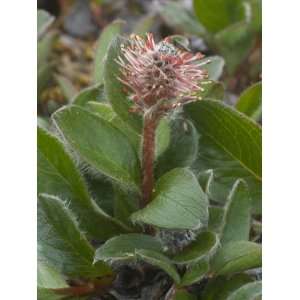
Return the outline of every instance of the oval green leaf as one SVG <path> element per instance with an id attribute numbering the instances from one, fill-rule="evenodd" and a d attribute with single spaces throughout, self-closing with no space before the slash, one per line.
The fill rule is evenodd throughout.
<path id="1" fill-rule="evenodd" d="M 201 300 L 227 300 L 227 298 L 232 292 L 236 290 L 240 287 L 252 281 L 253 281 L 249 275 L 245 274 L 237 274 L 232 276 L 229 278 L 224 277 L 226 276 L 219 276 L 214 278 L 209 281 L 204 290 L 201 297 Z"/>
<path id="2" fill-rule="evenodd" d="M 71 102 L 71 99 L 77 94 L 77 90 L 70 79 L 69 79 L 65 76 L 57 74 L 55 75 L 55 79 L 61 90 L 63 95 L 68 102 Z"/>
<path id="3" fill-rule="evenodd" d="M 237 242 L 233 242 L 226 244 L 221 248 L 219 250 L 211 262 L 211 268 L 214 274 L 220 275 L 224 275 L 229 274 L 240 272 L 250 269 L 256 268 L 261 266 L 262 254 L 261 245 L 252 242 L 244 241 L 239 241 Z"/>
<path id="4" fill-rule="evenodd" d="M 172 260 L 177 264 L 188 264 L 195 263 L 213 254 L 217 248 L 219 243 L 217 236 L 213 233 L 208 231 L 207 232 L 203 232 L 198 235 L 195 241 L 194 241 L 173 257 Z"/>
<path id="5" fill-rule="evenodd" d="M 87 278 L 91 278 L 111 274 L 111 268 L 102 262 L 93 265 L 94 250 L 87 240 L 83 233 L 79 229 L 78 225 L 70 211 L 62 201 L 57 197 L 44 194 L 39 195 L 38 208 L 38 249 L 39 257 L 51 266 L 55 267 L 57 270 L 63 274 L 71 276 L 82 276 Z"/>
<path id="6" fill-rule="evenodd" d="M 104 73 L 104 60 L 108 50 L 109 46 L 112 41 L 117 35 L 121 33 L 123 25 L 125 24 L 125 22 L 120 20 L 116 20 L 110 24 L 105 27 L 102 31 L 100 36 L 97 42 L 95 57 L 94 68 L 94 74 L 93 79 L 94 83 L 103 83 Z"/>
<path id="7" fill-rule="evenodd" d="M 245 114 L 254 120 L 257 121 L 261 118 L 262 110 L 262 86 L 261 82 L 260 82 L 253 85 L 244 91 L 241 95 L 236 105 L 237 110 Z"/>
<path id="8" fill-rule="evenodd" d="M 40 300 L 62 300 L 62 299 L 61 295 L 58 295 L 53 291 L 49 289 L 43 288 L 38 287 L 37 290 L 37 299 Z"/>
<path id="9" fill-rule="evenodd" d="M 150 32 L 157 20 L 157 16 L 155 13 L 149 12 L 149 13 L 141 17 L 135 24 L 133 30 L 134 33 L 138 35 L 142 35 L 148 33 L 146 32 Z"/>
<path id="10" fill-rule="evenodd" d="M 155 188 L 153 199 L 145 208 L 134 213 L 131 217 L 133 222 L 140 222 L 157 226 L 162 228 L 177 229 L 196 229 L 207 225 L 208 221 L 208 201 L 206 196 L 202 190 L 196 178 L 192 172 L 186 169 L 177 168 L 163 175 L 158 181 Z"/>
<path id="11" fill-rule="evenodd" d="M 198 282 L 208 273 L 209 269 L 209 264 L 207 260 L 205 259 L 204 259 L 194 264 L 187 269 L 181 281 L 180 285 L 184 286 L 188 286 Z"/>
<path id="12" fill-rule="evenodd" d="M 156 129 L 155 144 L 155 157 L 156 159 L 164 153 L 168 147 L 170 143 L 171 135 L 171 131 L 168 120 L 166 118 L 162 118 L 164 119 L 161 119 Z"/>
<path id="13" fill-rule="evenodd" d="M 227 299 L 228 300 L 253 300 L 258 299 L 258 297 L 262 295 L 262 282 L 260 281 L 256 282 L 253 282 L 246 284 L 242 286 L 231 294 Z"/>
<path id="14" fill-rule="evenodd" d="M 142 234 L 133 233 L 131 234 L 126 234 L 114 237 L 110 239 L 96 250 L 94 261 L 96 262 L 100 260 L 106 261 L 127 259 L 134 258 L 136 251 L 141 250 L 151 250 L 160 252 L 163 250 L 161 244 L 158 239 L 151 236 Z"/>
<path id="15" fill-rule="evenodd" d="M 116 61 L 119 56 L 122 55 L 121 50 L 121 44 L 126 43 L 126 40 L 120 37 L 116 37 L 111 43 L 108 50 L 106 58 L 104 62 L 104 84 L 106 97 L 111 104 L 114 110 L 123 121 L 133 127 L 136 131 L 140 133 L 142 128 L 142 120 L 138 115 L 134 114 L 129 111 L 132 104 L 126 95 L 124 90 L 124 86 L 118 78 L 121 74 L 120 67 Z"/>
<path id="16" fill-rule="evenodd" d="M 240 21 L 242 22 L 235 23 L 225 28 L 221 31 L 214 35 L 214 40 L 215 44 L 218 49 L 218 53 L 224 57 L 226 64 L 227 72 L 232 76 L 237 69 L 244 61 L 250 53 L 251 50 L 254 46 L 256 39 L 253 35 L 253 31 L 251 30 L 250 25 L 247 21 Z"/>
<path id="17" fill-rule="evenodd" d="M 209 219 L 208 230 L 212 231 L 218 234 L 220 234 L 221 231 L 224 225 L 224 210 L 222 207 L 214 206 L 210 206 L 209 209 Z"/>
<path id="18" fill-rule="evenodd" d="M 216 100 L 223 101 L 225 91 L 224 86 L 221 82 L 210 80 L 206 80 L 208 81 L 203 81 L 201 82 L 201 86 L 203 90 L 197 92 L 197 96 L 199 96 L 199 98 L 207 100 Z"/>
<path id="19" fill-rule="evenodd" d="M 54 17 L 47 12 L 47 11 L 40 9 L 37 12 L 37 27 L 38 37 L 40 37 L 48 28 L 53 22 L 54 21 Z"/>
<path id="20" fill-rule="evenodd" d="M 193 167 L 202 172 L 212 169 L 214 174 L 210 189 L 210 197 L 214 200 L 220 202 L 225 202 L 224 195 L 228 194 L 236 180 L 240 178 L 246 181 L 251 192 L 251 197 L 255 206 L 259 209 L 261 204 L 261 177 L 262 153 L 261 128 L 252 120 L 219 101 L 202 100 L 186 106 L 186 110 L 192 119 L 200 135 L 198 157 Z"/>
<path id="21" fill-rule="evenodd" d="M 86 108 L 92 112 L 98 115 L 103 119 L 111 122 L 116 115 L 112 109 L 111 106 L 106 103 L 104 103 L 93 101 L 91 101 L 86 104 Z"/>
<path id="22" fill-rule="evenodd" d="M 239 0 L 208 0 L 194 0 L 194 7 L 195 13 L 199 20 L 202 25 L 204 25 L 207 30 L 214 33 L 219 31 L 223 29 L 229 25 L 239 21 L 243 20 L 245 14 L 245 10 L 244 6 L 243 1 Z"/>
<path id="23" fill-rule="evenodd" d="M 97 205 L 90 195 L 87 186 L 83 177 L 78 170 L 73 160 L 64 148 L 63 144 L 55 137 L 43 129 L 38 128 L 37 140 L 38 152 L 38 192 L 50 194 L 58 196 L 62 199 L 69 202 L 70 207 L 77 216 L 79 224 L 89 237 L 101 239 L 106 239 L 117 234 L 129 231 L 121 223 L 108 215 L 101 209 Z"/>
<path id="24" fill-rule="evenodd" d="M 131 221 L 130 220 L 130 215 L 137 210 L 138 210 L 139 196 L 138 194 L 129 192 L 119 188 L 118 186 L 114 185 L 113 205 L 114 217 L 121 221 L 125 224 L 130 227 L 134 227 Z"/>
<path id="25" fill-rule="evenodd" d="M 102 103 L 91 101 L 93 102 L 88 102 L 86 106 L 92 112 L 99 115 L 99 116 L 108 121 L 122 132 L 125 134 L 135 150 L 137 154 L 139 153 L 139 149 L 141 142 L 141 136 L 126 123 L 118 116 L 115 113 L 110 105 L 106 103 Z"/>
<path id="26" fill-rule="evenodd" d="M 176 284 L 179 284 L 180 280 L 180 277 L 176 269 L 169 258 L 162 254 L 161 253 L 150 250 L 136 250 L 135 254 L 136 254 L 137 258 L 138 258 L 150 264 L 163 270 L 173 279 Z"/>
<path id="27" fill-rule="evenodd" d="M 84 106 L 89 102 L 92 101 L 99 101 L 97 102 L 103 101 L 104 97 L 103 92 L 104 94 L 104 89 L 103 85 L 99 84 L 97 84 L 92 86 L 91 86 L 81 90 L 78 94 L 75 95 L 71 101 L 72 104 L 85 107 Z"/>
<path id="28" fill-rule="evenodd" d="M 193 120 L 196 127 L 200 132 L 201 134 L 204 133 L 210 137 L 213 141 L 234 159 L 236 160 L 255 177 L 259 180 L 261 180 L 261 128 L 253 122 L 237 112 L 230 107 L 218 101 L 213 101 L 205 100 L 203 101 L 195 102 L 187 106 L 187 111 Z"/>
<path id="29" fill-rule="evenodd" d="M 208 78 L 211 80 L 217 81 L 221 76 L 223 72 L 223 70 L 225 63 L 224 59 L 220 56 L 209 56 L 200 61 L 201 62 L 205 65 L 202 67 L 208 71 Z M 205 62 L 209 61 L 209 63 L 207 63 Z"/>
<path id="30" fill-rule="evenodd" d="M 229 242 L 245 240 L 245 241 L 249 240 L 250 231 L 251 223 L 251 200 L 247 184 L 244 181 L 238 180 L 234 185 L 228 197 L 225 207 L 224 220 L 224 224 L 221 236 L 221 244 L 224 245 Z"/>
<path id="31" fill-rule="evenodd" d="M 68 286 L 64 277 L 52 267 L 41 261 L 38 261 L 37 268 L 37 286 L 41 288 L 54 289 L 60 288 L 64 288 Z"/>
<path id="32" fill-rule="evenodd" d="M 172 2 L 168 1 L 159 11 L 164 21 L 172 28 L 177 28 L 181 32 L 189 35 L 202 36 L 206 36 L 206 31 L 204 27 L 199 23 L 195 16 L 185 9 L 183 7 L 180 3 Z"/>
<path id="33" fill-rule="evenodd" d="M 130 188 L 138 190 L 139 182 L 139 163 L 136 153 L 124 134 L 121 132 L 109 122 L 94 114 L 77 106 L 71 106 L 58 110 L 53 116 L 55 124 L 72 148 L 89 164 L 97 170 L 102 173 L 121 184 Z"/>
<path id="34" fill-rule="evenodd" d="M 189 167 L 195 160 L 197 156 L 198 148 L 198 142 L 199 136 L 193 124 L 189 120 L 181 119 L 176 119 L 170 123 L 170 140 L 167 148 L 164 152 L 159 158 L 157 162 L 156 169 L 156 173 L 157 177 L 161 176 L 172 169 L 180 167 L 180 168 Z"/>

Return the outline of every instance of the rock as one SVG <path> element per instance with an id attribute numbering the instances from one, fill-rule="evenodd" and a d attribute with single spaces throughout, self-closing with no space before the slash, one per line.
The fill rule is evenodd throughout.
<path id="1" fill-rule="evenodd" d="M 92 35 L 97 34 L 98 30 L 98 25 L 94 22 L 92 13 L 90 9 L 88 0 L 77 0 L 74 4 L 70 10 L 69 14 L 65 17 L 63 26 L 65 31 L 69 34 L 75 37 L 82 38 L 86 38 Z"/>

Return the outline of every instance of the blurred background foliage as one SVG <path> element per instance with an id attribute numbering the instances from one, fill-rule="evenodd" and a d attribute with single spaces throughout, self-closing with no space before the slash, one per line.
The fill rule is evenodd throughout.
<path id="1" fill-rule="evenodd" d="M 193 52 L 200 51 L 208 56 L 217 55 L 219 60 L 224 58 L 224 64 L 217 64 L 221 69 L 216 73 L 220 75 L 215 80 L 221 81 L 225 89 L 224 99 L 227 103 L 235 105 L 244 90 L 261 80 L 261 0 L 181 0 L 175 1 L 164 0 L 38 0 L 38 115 L 45 117 L 38 122 L 42 122 L 61 105 L 71 102 L 73 97 L 82 89 L 95 84 L 97 73 L 101 72 L 101 61 L 97 65 L 96 49 L 101 52 L 101 34 L 106 26 L 117 19 L 125 22 L 115 22 L 111 31 L 102 35 L 102 39 L 110 39 L 108 35 L 153 32 L 157 41 L 169 35 L 183 35 L 187 40 L 177 39 L 178 46 L 188 47 Z M 261 105 L 256 103 L 250 105 L 246 98 L 249 92 L 244 97 L 243 103 L 236 105 L 238 109 L 260 121 L 261 117 Z M 252 93 L 261 93 L 261 85 L 257 84 L 251 88 Z M 96 71 L 93 62 L 96 58 Z"/>

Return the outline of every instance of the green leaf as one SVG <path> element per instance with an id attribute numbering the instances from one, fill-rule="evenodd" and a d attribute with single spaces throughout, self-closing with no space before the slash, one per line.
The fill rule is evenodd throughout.
<path id="1" fill-rule="evenodd" d="M 99 38 L 97 42 L 95 57 L 95 62 L 93 79 L 94 83 L 103 83 L 104 73 L 104 60 L 108 50 L 109 46 L 112 41 L 117 35 L 121 33 L 123 25 L 125 24 L 125 22 L 120 20 L 116 20 L 108 25 L 103 29 Z"/>
<path id="2" fill-rule="evenodd" d="M 224 210 L 222 207 L 214 206 L 210 206 L 209 209 L 209 217 L 208 230 L 212 231 L 218 234 L 221 232 L 224 222 Z"/>
<path id="3" fill-rule="evenodd" d="M 261 249 L 261 245 L 252 242 L 244 241 L 238 241 L 225 244 L 216 254 L 211 263 L 211 267 L 213 272 L 218 275 L 223 275 L 240 272 L 250 269 L 256 268 L 261 266 L 261 257 L 262 253 Z"/>
<path id="4" fill-rule="evenodd" d="M 62 143 L 55 137 L 43 129 L 38 128 L 38 192 L 56 195 L 69 202 L 70 207 L 77 215 L 81 228 L 86 231 L 88 235 L 94 238 L 106 239 L 116 234 L 128 231 L 119 221 L 112 218 L 99 208 L 89 194 L 88 189 L 84 180 L 71 157 L 65 150 Z"/>
<path id="5" fill-rule="evenodd" d="M 224 203 L 225 201 L 224 195 L 228 194 L 236 180 L 240 178 L 246 181 L 251 192 L 251 197 L 257 210 L 259 210 L 261 203 L 261 167 L 262 161 L 261 128 L 254 122 L 235 110 L 219 101 L 202 100 L 185 106 L 186 110 L 193 121 L 200 135 L 198 156 L 197 161 L 193 164 L 193 168 L 201 172 L 213 169 L 213 179 L 210 185 L 210 197 L 212 200 Z"/>
<path id="6" fill-rule="evenodd" d="M 141 222 L 154 225 L 159 227 L 173 229 L 193 229 L 200 228 L 207 225 L 208 219 L 208 201 L 206 196 L 198 183 L 196 178 L 192 172 L 186 169 L 177 168 L 167 173 L 160 178 L 156 184 L 153 199 L 146 207 L 134 213 L 131 217 L 133 222 Z"/>
<path id="7" fill-rule="evenodd" d="M 245 114 L 254 120 L 257 121 L 261 118 L 262 108 L 262 86 L 261 82 L 260 82 L 253 85 L 244 91 L 241 95 L 236 105 L 237 110 Z"/>
<path id="8" fill-rule="evenodd" d="M 160 13 L 165 22 L 172 28 L 178 28 L 179 31 L 186 34 L 200 36 L 205 36 L 206 32 L 205 28 L 199 23 L 195 16 L 188 12 L 181 4 L 169 2 L 160 9 Z"/>
<path id="9" fill-rule="evenodd" d="M 195 172 L 200 171 L 198 175 L 198 179 L 201 185 L 203 185 L 203 180 L 211 173 L 207 187 L 204 189 L 209 198 L 215 201 L 223 204 L 226 203 L 227 198 L 225 197 L 226 193 L 228 195 L 235 181 L 241 178 L 248 184 L 250 196 L 254 205 L 253 210 L 256 213 L 260 213 L 261 209 L 261 181 L 259 181 L 254 177 L 249 175 L 248 171 L 242 168 L 237 161 L 233 161 L 231 157 L 223 151 L 223 149 L 218 148 L 208 139 L 201 137 L 200 140 L 200 144 L 198 160 L 193 165 Z M 213 167 L 213 170 L 209 169 Z"/>
<path id="10" fill-rule="evenodd" d="M 151 250 L 147 250 L 144 249 L 140 250 L 136 250 L 136 256 L 140 259 L 150 264 L 163 270 L 173 279 L 176 284 L 179 284 L 180 280 L 180 277 L 176 269 L 173 265 L 169 258 L 162 254 L 158 252 Z"/>
<path id="11" fill-rule="evenodd" d="M 37 61 L 38 66 L 38 70 L 42 70 L 40 69 L 46 66 L 44 65 L 47 64 L 52 48 L 53 43 L 56 36 L 56 33 L 49 32 L 48 34 L 44 36 L 41 40 L 39 40 L 37 45 L 37 49 L 38 63 Z"/>
<path id="12" fill-rule="evenodd" d="M 40 96 L 42 92 L 47 86 L 48 85 L 52 75 L 53 65 L 54 64 L 48 63 L 50 64 L 45 64 L 38 68 L 37 75 L 37 88 L 38 102 L 41 102 Z"/>
<path id="13" fill-rule="evenodd" d="M 207 260 L 205 259 L 204 259 L 194 264 L 187 269 L 186 272 L 185 272 L 180 284 L 183 286 L 188 286 L 198 282 L 208 273 L 209 269 L 209 264 Z"/>
<path id="14" fill-rule="evenodd" d="M 159 177 L 165 173 L 175 168 L 180 167 L 187 167 L 191 165 L 197 157 L 198 147 L 198 142 L 199 136 L 193 124 L 189 120 L 181 119 L 177 119 L 170 123 L 171 129 L 171 134 L 170 139 L 169 146 L 159 158 L 157 162 L 156 169 L 156 176 Z"/>
<path id="15" fill-rule="evenodd" d="M 116 60 L 122 54 L 121 49 L 121 45 L 127 42 L 120 37 L 116 37 L 112 42 L 109 47 L 106 58 L 104 64 L 104 82 L 106 98 L 109 100 L 114 110 L 121 119 L 126 123 L 133 127 L 136 131 L 140 133 L 142 128 L 142 122 L 141 117 L 128 111 L 132 105 L 132 104 L 127 97 L 124 90 L 124 85 L 120 82 L 118 78 L 121 74 L 120 68 Z"/>
<path id="16" fill-rule="evenodd" d="M 113 110 L 111 106 L 106 103 L 102 103 L 91 101 L 86 104 L 86 108 L 87 108 L 92 112 L 97 114 L 104 119 L 110 122 L 127 136 L 132 145 L 138 155 L 140 152 L 141 140 L 141 136 L 117 116 Z M 156 129 L 156 141 L 155 156 L 158 157 L 168 148 L 170 141 L 170 127 L 167 119 L 163 118 L 160 122 Z"/>
<path id="17" fill-rule="evenodd" d="M 97 114 L 104 119 L 110 122 L 122 132 L 126 135 L 134 148 L 137 154 L 141 153 L 140 149 L 141 145 L 141 136 L 116 115 L 111 106 L 106 103 L 101 103 L 92 101 L 87 103 L 86 107 L 92 112 Z M 155 154 L 156 158 L 160 156 L 168 148 L 170 141 L 170 127 L 167 119 L 163 118 L 159 123 L 156 129 Z"/>
<path id="18" fill-rule="evenodd" d="M 217 238 L 216 234 L 206 231 L 208 232 L 203 232 L 198 235 L 196 240 L 194 241 L 173 257 L 172 260 L 177 264 L 193 264 L 201 260 L 206 257 L 210 256 L 214 253 L 217 248 L 219 244 L 218 238 Z"/>
<path id="19" fill-rule="evenodd" d="M 142 16 L 134 26 L 133 32 L 138 35 L 142 35 L 148 33 L 146 32 L 151 32 L 151 29 L 157 20 L 157 18 L 156 14 L 150 13 L 149 14 Z"/>
<path id="20" fill-rule="evenodd" d="M 131 258 L 134 258 L 137 250 L 151 250 L 160 252 L 163 250 L 161 244 L 157 238 L 148 235 L 133 233 L 131 234 L 125 234 L 111 238 L 105 244 L 101 246 L 96 250 L 95 257 L 94 261 L 96 262 L 100 260 L 106 261 L 115 260 L 119 260 Z"/>
<path id="21" fill-rule="evenodd" d="M 227 297 L 234 291 L 240 287 L 252 281 L 251 277 L 249 275 L 243 274 L 236 274 L 238 275 L 234 275 L 228 279 L 225 277 L 220 276 L 215 278 L 210 281 L 209 282 L 206 286 L 201 297 L 201 300 L 227 300 Z"/>
<path id="22" fill-rule="evenodd" d="M 64 288 L 68 286 L 65 280 L 62 275 L 57 272 L 53 267 L 51 267 L 45 263 L 40 261 L 38 261 L 37 268 L 37 283 L 38 287 L 52 289 Z"/>
<path id="23" fill-rule="evenodd" d="M 208 170 L 200 172 L 198 175 L 198 179 L 199 183 L 206 194 L 210 197 L 210 193 L 211 183 L 213 181 L 214 177 L 214 172 L 212 169 L 208 169 Z"/>
<path id="24" fill-rule="evenodd" d="M 68 78 L 61 75 L 56 74 L 55 77 L 56 80 L 61 89 L 63 94 L 66 99 L 70 102 L 73 97 L 77 94 L 77 91 L 74 85 L 73 84 Z"/>
<path id="25" fill-rule="evenodd" d="M 219 32 L 214 36 L 214 40 L 219 53 L 224 57 L 226 63 L 226 67 L 229 74 L 230 75 L 234 73 L 239 65 L 246 59 L 255 43 L 255 38 L 253 37 L 253 33 L 250 27 L 248 22 L 240 22 L 230 26 Z"/>
<path id="26" fill-rule="evenodd" d="M 103 101 L 104 96 L 103 95 L 104 90 L 103 85 L 99 84 L 97 84 L 92 86 L 91 86 L 81 90 L 77 95 L 75 95 L 71 102 L 73 104 L 80 106 L 85 106 L 88 102 L 93 101 Z"/>
<path id="27" fill-rule="evenodd" d="M 96 277 L 111 274 L 111 269 L 105 264 L 103 262 L 93 265 L 94 250 L 78 227 L 78 225 L 70 211 L 62 201 L 57 197 L 44 194 L 39 195 L 38 208 L 38 248 L 39 256 L 56 269 L 63 274 L 71 276 Z"/>
<path id="28" fill-rule="evenodd" d="M 92 172 L 85 172 L 84 176 L 88 186 L 90 195 L 101 209 L 102 209 L 111 216 L 114 214 L 114 196 L 113 183 L 109 181 L 105 178 L 101 176 L 97 176 Z"/>
<path id="29" fill-rule="evenodd" d="M 140 155 L 139 150 L 141 143 L 141 135 L 138 134 L 132 127 L 127 124 L 129 123 L 124 122 L 119 116 L 115 116 L 112 120 L 111 123 L 117 128 L 126 136 L 128 140 L 134 148 L 137 155 L 138 156 Z"/>
<path id="30" fill-rule="evenodd" d="M 197 297 L 194 295 L 193 295 L 182 289 L 177 289 L 175 293 L 174 298 L 171 299 L 176 300 L 197 300 Z"/>
<path id="31" fill-rule="evenodd" d="M 261 281 L 257 281 L 259 282 L 253 282 L 246 284 L 242 286 L 232 293 L 230 295 L 227 299 L 228 300 L 252 300 L 256 299 L 260 296 L 262 295 L 262 285 Z"/>
<path id="32" fill-rule="evenodd" d="M 38 102 L 41 102 L 42 100 L 40 96 L 43 91 L 48 85 L 50 80 L 51 80 L 53 67 L 54 67 L 54 64 L 46 61 L 42 62 L 44 59 L 47 60 L 47 53 L 44 53 L 42 49 L 38 49 L 38 61 L 40 58 L 41 63 L 38 65 L 37 76 L 37 90 Z M 48 51 L 49 50 L 50 52 L 50 49 L 46 50 Z"/>
<path id="33" fill-rule="evenodd" d="M 38 288 L 37 291 L 37 300 L 62 300 L 63 295 L 58 295 L 54 293 L 55 292 L 46 288 Z"/>
<path id="34" fill-rule="evenodd" d="M 37 116 L 37 123 L 38 127 L 40 127 L 46 130 L 48 129 L 50 125 L 49 122 L 48 118 L 45 117 Z"/>
<path id="35" fill-rule="evenodd" d="M 201 135 L 205 133 L 213 141 L 234 159 L 236 160 L 255 177 L 259 180 L 261 180 L 261 128 L 249 119 L 245 117 L 230 107 L 218 101 L 203 100 L 189 104 L 187 107 L 187 111 L 193 120 L 196 127 L 199 131 Z"/>
<path id="36" fill-rule="evenodd" d="M 156 129 L 155 144 L 155 157 L 157 158 L 163 154 L 167 149 L 170 143 L 171 137 L 171 131 L 168 120 L 165 118 L 163 118 L 159 123 L 159 124 Z"/>
<path id="37" fill-rule="evenodd" d="M 219 79 L 221 77 L 225 63 L 224 59 L 220 56 L 210 56 L 201 60 L 202 63 L 203 61 L 204 67 L 202 67 L 208 71 L 208 78 L 215 81 Z M 209 63 L 205 63 L 208 61 L 209 61 Z"/>
<path id="38" fill-rule="evenodd" d="M 251 10 L 251 25 L 253 29 L 257 32 L 261 34 L 262 28 L 262 1 L 260 0 L 250 0 Z"/>
<path id="39" fill-rule="evenodd" d="M 88 163 L 97 170 L 114 180 L 125 186 L 138 190 L 139 184 L 139 163 L 135 152 L 125 135 L 107 121 L 96 115 L 76 106 L 71 106 L 58 110 L 53 116 L 54 122 L 73 149 Z"/>
<path id="40" fill-rule="evenodd" d="M 47 11 L 39 9 L 37 13 L 37 27 L 38 37 L 40 37 L 48 28 L 53 22 L 54 21 L 54 17 L 50 15 Z"/>
<path id="41" fill-rule="evenodd" d="M 99 115 L 102 118 L 108 121 L 122 132 L 128 139 L 138 155 L 140 151 L 139 150 L 141 142 L 141 136 L 135 131 L 126 123 L 116 115 L 112 108 L 109 104 L 105 103 L 93 102 L 93 101 L 87 103 L 86 107 L 92 112 Z"/>
<path id="42" fill-rule="evenodd" d="M 86 108 L 90 110 L 92 112 L 98 115 L 103 119 L 107 121 L 112 121 L 113 119 L 116 115 L 112 109 L 111 106 L 106 103 L 102 103 L 93 101 L 91 101 L 86 104 Z"/>
<path id="43" fill-rule="evenodd" d="M 239 21 L 243 20 L 245 15 L 245 10 L 243 5 L 243 1 L 239 0 L 225 0 L 227 1 L 221 0 L 194 0 L 194 7 L 195 13 L 202 25 L 204 25 L 207 30 L 211 32 L 216 32 L 221 30 L 229 25 Z"/>
<path id="44" fill-rule="evenodd" d="M 121 221 L 128 226 L 131 227 L 133 226 L 131 221 L 130 220 L 130 215 L 135 211 L 138 209 L 139 196 L 137 194 L 128 192 L 121 189 L 115 185 L 114 188 L 114 217 Z"/>
<path id="45" fill-rule="evenodd" d="M 250 231 L 251 223 L 251 199 L 249 193 L 247 184 L 243 180 L 238 180 L 234 185 L 228 197 L 225 208 L 224 220 L 224 224 L 222 232 L 221 244 L 224 245 L 230 242 L 245 240 L 245 241 L 249 240 Z"/>
<path id="46" fill-rule="evenodd" d="M 201 91 L 197 92 L 197 96 L 199 96 L 199 98 L 207 100 L 218 100 L 223 101 L 224 97 L 225 90 L 224 89 L 224 85 L 220 82 L 210 80 L 204 81 L 204 79 L 201 83 L 201 87 L 203 88 L 203 91 Z"/>
<path id="47" fill-rule="evenodd" d="M 225 278 L 221 277 L 218 277 L 211 279 L 205 287 L 201 295 L 201 300 L 217 300 L 217 298 L 215 297 L 218 291 L 225 282 Z"/>

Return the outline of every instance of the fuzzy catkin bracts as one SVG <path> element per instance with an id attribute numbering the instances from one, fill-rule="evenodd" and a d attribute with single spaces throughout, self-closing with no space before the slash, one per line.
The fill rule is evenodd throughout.
<path id="1" fill-rule="evenodd" d="M 131 36 L 127 45 L 122 47 L 122 54 L 117 61 L 121 67 L 122 76 L 118 79 L 130 89 L 130 97 L 134 103 L 133 111 L 144 113 L 150 109 L 156 114 L 163 113 L 183 104 L 197 99 L 194 93 L 201 89 L 201 81 L 207 77 L 207 71 L 202 68 L 204 62 L 199 62 L 204 56 L 200 53 L 195 54 L 176 48 L 171 42 L 169 37 L 156 44 L 151 33 L 147 33 L 146 39 L 136 35 Z"/>

